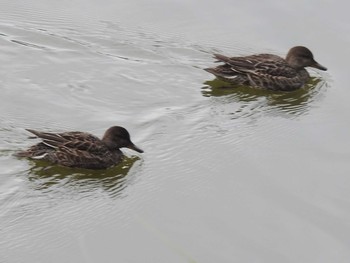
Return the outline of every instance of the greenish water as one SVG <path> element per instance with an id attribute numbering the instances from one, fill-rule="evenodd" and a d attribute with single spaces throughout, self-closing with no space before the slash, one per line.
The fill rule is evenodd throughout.
<path id="1" fill-rule="evenodd" d="M 0 168 L 0 262 L 214 262 L 349 262 L 350 170 L 349 116 L 347 59 L 349 55 L 349 18 L 345 12 L 347 3 L 290 1 L 280 4 L 273 1 L 262 2 L 202 1 L 110 1 L 6 1 L 0 3 L 0 75 Z M 99 136 L 113 124 L 128 128 L 134 143 L 146 151 L 142 155 L 124 149 L 127 157 L 121 165 L 102 171 L 64 168 L 13 157 L 13 153 L 32 145 L 25 128 L 53 131 L 85 130 Z M 328 68 L 327 72 L 309 71 L 313 77 L 303 89 L 289 93 L 230 87 L 202 69 L 214 65 L 213 52 L 232 56 L 268 52 L 284 56 L 291 46 L 304 45 L 312 50 L 317 61 Z"/>

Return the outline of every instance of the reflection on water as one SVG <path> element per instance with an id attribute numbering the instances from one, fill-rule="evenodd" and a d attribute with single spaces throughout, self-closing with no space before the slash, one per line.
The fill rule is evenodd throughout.
<path id="1" fill-rule="evenodd" d="M 255 108 L 255 112 L 263 110 L 267 112 L 276 111 L 289 114 L 292 116 L 297 116 L 305 114 L 310 109 L 312 102 L 322 94 L 322 90 L 326 87 L 326 82 L 317 77 L 312 77 L 309 81 L 303 88 L 290 92 L 272 91 L 243 86 L 235 86 L 217 79 L 205 82 L 206 86 L 202 88 L 202 95 L 206 97 L 225 97 L 225 101 L 229 100 L 233 102 L 245 104 L 241 107 L 247 107 L 248 104 L 259 102 L 259 106 Z M 253 110 L 250 115 L 254 114 Z"/>
<path id="2" fill-rule="evenodd" d="M 71 168 L 55 165 L 48 166 L 47 161 L 37 160 L 30 160 L 33 167 L 29 170 L 28 179 L 31 183 L 31 187 L 42 192 L 49 192 L 54 191 L 64 186 L 65 191 L 84 192 L 93 192 L 101 189 L 107 192 L 112 196 L 118 196 L 126 186 L 126 177 L 129 173 L 130 169 L 140 161 L 140 157 L 134 156 L 129 158 L 125 158 L 120 165 L 104 170 L 92 170 L 76 168 Z"/>

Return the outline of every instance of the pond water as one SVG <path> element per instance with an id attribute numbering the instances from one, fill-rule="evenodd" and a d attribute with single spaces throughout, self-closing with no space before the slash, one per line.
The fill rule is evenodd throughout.
<path id="1" fill-rule="evenodd" d="M 0 134 L 0 262 L 196 262 L 201 263 L 224 262 L 350 262 L 350 165 L 349 116 L 350 112 L 347 61 L 350 57 L 350 22 L 345 1 L 290 1 L 286 2 L 266 1 L 256 2 L 219 0 L 215 1 L 153 0 L 115 1 L 109 0 L 43 1 L 2 0 L 0 6 L 0 73 Z M 125 150 L 126 158 L 122 164 L 104 171 L 92 171 L 66 168 L 15 158 L 12 154 L 33 144 L 24 128 L 52 131 L 88 131 L 100 137 L 109 126 L 120 125 L 128 129 L 135 144 L 145 150 L 144 155 Z M 289 93 L 276 93 L 244 88 L 227 88 L 202 69 L 214 65 L 213 52 L 232 56 L 269 52 L 284 56 L 291 46 L 304 45 L 312 50 L 317 61 L 328 68 L 327 72 L 311 70 L 312 79 L 303 89 Z"/>

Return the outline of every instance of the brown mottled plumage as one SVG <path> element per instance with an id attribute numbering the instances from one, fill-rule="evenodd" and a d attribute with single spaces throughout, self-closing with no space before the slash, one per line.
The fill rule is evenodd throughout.
<path id="1" fill-rule="evenodd" d="M 31 147 L 28 150 L 17 153 L 16 156 L 21 157 L 28 157 L 34 159 L 40 159 L 47 160 L 55 164 L 71 167 L 77 167 L 91 169 L 104 169 L 117 164 L 122 160 L 123 154 L 119 148 L 126 147 L 141 153 L 144 152 L 131 142 L 129 133 L 125 128 L 118 126 L 113 126 L 106 131 L 102 139 L 102 140 L 89 133 L 79 132 L 50 133 L 46 132 L 40 132 L 35 130 L 27 129 L 27 130 L 35 135 L 43 141 Z"/>
<path id="2" fill-rule="evenodd" d="M 285 59 L 282 58 L 276 55 L 268 54 L 262 54 L 239 57 L 228 57 L 218 54 L 214 54 L 214 57 L 220 62 L 224 62 L 224 64 L 214 68 L 207 68 L 205 70 L 213 74 L 218 78 L 231 83 L 239 85 L 247 85 L 260 88 L 273 90 L 290 91 L 300 88 L 307 82 L 310 77 L 304 67 L 313 67 L 322 70 L 327 70 L 326 68 L 315 61 L 310 50 L 302 46 L 297 46 L 290 49 Z"/>

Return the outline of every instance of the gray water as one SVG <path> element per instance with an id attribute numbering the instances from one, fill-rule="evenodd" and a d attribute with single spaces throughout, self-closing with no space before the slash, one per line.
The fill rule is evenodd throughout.
<path id="1" fill-rule="evenodd" d="M 137 0 L 133 1 L 91 0 L 61 1 L 35 1 L 3 0 L 0 4 L 0 99 L 0 262 L 89 262 L 196 262 L 201 263 L 224 262 L 350 262 L 350 185 L 349 96 L 348 73 L 350 20 L 346 1 L 254 1 Z M 90 171 L 60 167 L 13 157 L 13 153 L 33 144 L 24 128 L 52 131 L 87 131 L 99 136 L 112 125 L 121 125 L 128 129 L 135 144 L 145 149 L 144 155 L 125 150 L 126 158 L 122 164 L 104 171 Z M 302 90 L 289 93 L 277 93 L 241 88 L 219 88 L 220 83 L 202 69 L 214 65 L 212 54 L 217 53 L 233 56 L 267 52 L 284 56 L 291 46 L 304 45 L 313 50 L 316 60 L 328 68 L 328 72 L 310 71 L 313 78 Z"/>

